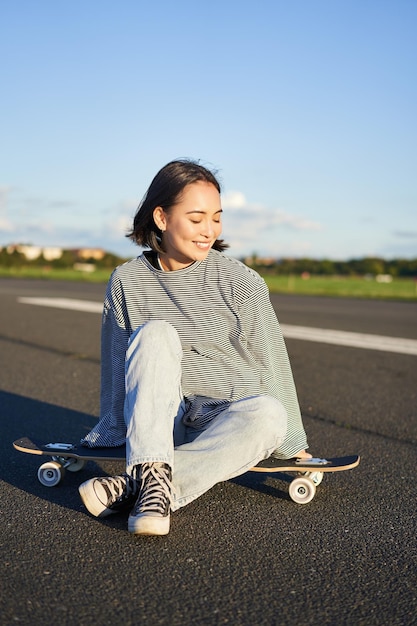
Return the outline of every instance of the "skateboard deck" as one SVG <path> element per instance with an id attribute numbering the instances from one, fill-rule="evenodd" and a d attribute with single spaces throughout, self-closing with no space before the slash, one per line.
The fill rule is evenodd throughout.
<path id="1" fill-rule="evenodd" d="M 125 461 L 126 457 L 126 446 L 99 448 L 90 448 L 77 443 L 43 443 L 27 437 L 24 437 L 13 442 L 14 448 L 19 451 L 30 454 L 50 457 L 51 461 L 44 463 L 39 467 L 38 474 L 38 479 L 44 486 L 51 487 L 58 485 L 65 475 L 65 470 L 76 472 L 82 470 L 87 461 Z"/>
<path id="2" fill-rule="evenodd" d="M 314 498 L 316 492 L 316 488 L 323 480 L 324 473 L 346 471 L 354 468 L 358 466 L 360 462 L 360 456 L 356 455 L 324 459 L 319 458 L 282 460 L 271 457 L 260 462 L 250 471 L 274 473 L 276 472 L 287 473 L 296 473 L 297 475 L 291 482 L 289 486 L 289 494 L 292 500 L 299 504 L 306 504 Z"/>
<path id="3" fill-rule="evenodd" d="M 61 481 L 66 470 L 74 472 L 80 471 L 87 461 L 119 461 L 124 462 L 126 458 L 126 446 L 110 448 L 89 448 L 77 443 L 43 443 L 28 437 L 24 437 L 13 442 L 14 448 L 21 452 L 36 455 L 50 457 L 51 460 L 41 465 L 38 470 L 38 478 L 42 485 L 49 487 L 57 486 Z M 254 472 L 277 473 L 296 473 L 297 475 L 290 484 L 289 493 L 291 499 L 299 504 L 306 504 L 314 498 L 317 486 L 321 483 L 324 473 L 350 470 L 360 464 L 360 457 L 356 455 L 343 457 L 324 459 L 315 458 L 311 459 L 301 459 L 281 460 L 271 457 L 262 461 L 249 470 Z"/>

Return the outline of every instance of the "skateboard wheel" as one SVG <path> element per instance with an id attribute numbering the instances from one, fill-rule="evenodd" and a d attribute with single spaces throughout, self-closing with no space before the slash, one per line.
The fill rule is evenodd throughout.
<path id="1" fill-rule="evenodd" d="M 84 467 L 86 463 L 87 462 L 82 459 L 71 459 L 72 462 L 67 465 L 66 464 L 66 469 L 71 472 L 76 472 L 81 471 Z"/>
<path id="2" fill-rule="evenodd" d="M 310 502 L 314 497 L 316 492 L 316 487 L 313 481 L 308 477 L 304 476 L 296 478 L 290 483 L 289 490 L 289 494 L 291 499 L 298 504 L 306 504 Z"/>
<path id="3" fill-rule="evenodd" d="M 38 478 L 41 484 L 47 487 L 52 487 L 58 485 L 62 479 L 64 475 L 65 470 L 59 463 L 55 461 L 51 461 L 43 464 L 38 471 Z"/>

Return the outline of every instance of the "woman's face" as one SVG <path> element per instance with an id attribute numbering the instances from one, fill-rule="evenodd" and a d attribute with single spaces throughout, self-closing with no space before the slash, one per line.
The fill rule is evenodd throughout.
<path id="1" fill-rule="evenodd" d="M 154 220 L 157 226 L 162 232 L 162 245 L 164 253 L 159 255 L 163 269 L 170 271 L 181 269 L 188 266 L 194 262 L 205 260 L 212 246 L 221 233 L 221 209 L 220 194 L 212 183 L 200 181 L 186 186 L 177 204 L 166 213 L 162 207 L 157 207 L 154 211 Z"/>

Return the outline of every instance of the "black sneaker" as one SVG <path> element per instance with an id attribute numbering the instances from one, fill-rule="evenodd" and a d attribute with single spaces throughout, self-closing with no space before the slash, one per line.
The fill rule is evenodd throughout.
<path id="1" fill-rule="evenodd" d="M 139 488 L 139 494 L 135 505 L 129 517 L 128 524 L 128 531 L 135 534 L 150 535 L 165 535 L 169 533 L 170 519 L 170 505 L 172 501 L 172 483 L 171 485 L 172 474 L 170 466 L 164 463 L 144 463 L 136 467 L 136 478 Z"/>
<path id="2" fill-rule="evenodd" d="M 85 506 L 91 514 L 97 517 L 104 517 L 131 507 L 134 503 L 138 494 L 138 483 L 129 474 L 123 474 L 119 476 L 94 478 L 87 481 L 80 485 L 79 492 L 82 500 Z"/>

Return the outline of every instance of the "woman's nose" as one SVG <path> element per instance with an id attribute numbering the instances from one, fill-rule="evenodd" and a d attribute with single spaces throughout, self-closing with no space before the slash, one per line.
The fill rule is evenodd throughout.
<path id="1" fill-rule="evenodd" d="M 214 230 L 213 226 L 211 222 L 203 222 L 202 224 L 202 228 L 201 232 L 205 237 L 210 238 L 213 236 Z"/>

